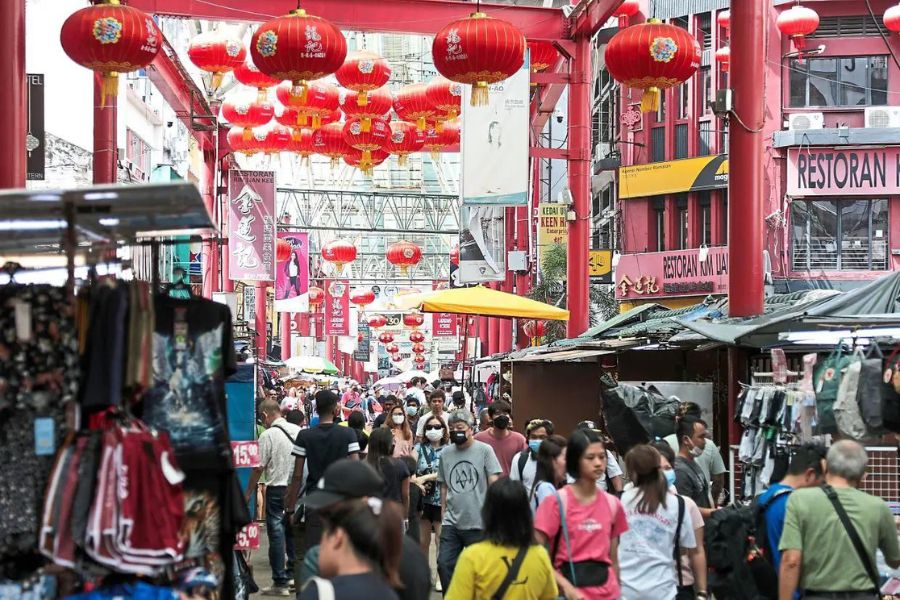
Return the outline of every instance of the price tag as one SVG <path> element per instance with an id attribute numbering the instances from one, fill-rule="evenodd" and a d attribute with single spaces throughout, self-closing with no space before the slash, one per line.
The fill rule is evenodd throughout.
<path id="1" fill-rule="evenodd" d="M 239 531 L 236 537 L 235 550 L 255 550 L 259 549 L 260 543 L 260 531 L 259 524 L 255 522 L 252 522 Z"/>
<path id="2" fill-rule="evenodd" d="M 260 466 L 259 451 L 258 441 L 235 441 L 231 443 L 233 456 L 233 460 L 235 468 L 255 468 Z"/>

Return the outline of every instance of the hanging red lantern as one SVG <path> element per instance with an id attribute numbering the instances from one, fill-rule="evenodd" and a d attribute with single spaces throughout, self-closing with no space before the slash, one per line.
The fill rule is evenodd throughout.
<path id="1" fill-rule="evenodd" d="M 293 128 L 294 134 L 291 141 L 287 147 L 287 151 L 297 154 L 302 160 L 307 158 L 315 152 L 312 145 L 313 131 L 307 128 Z"/>
<path id="2" fill-rule="evenodd" d="M 393 265 L 399 267 L 401 274 L 406 275 L 409 268 L 416 265 L 421 261 L 422 255 L 422 250 L 418 245 L 407 241 L 399 241 L 390 245 L 387 250 L 386 255 L 387 261 Z"/>
<path id="3" fill-rule="evenodd" d="M 245 139 L 249 141 L 251 128 L 260 127 L 266 125 L 272 120 L 275 111 L 273 105 L 266 101 L 256 101 L 245 96 L 237 95 L 228 97 L 222 104 L 220 110 L 221 118 L 233 126 L 244 128 Z"/>
<path id="4" fill-rule="evenodd" d="M 536 73 L 544 71 L 554 66 L 559 61 L 559 54 L 556 48 L 552 43 L 544 41 L 528 41 L 527 46 L 529 50 L 530 69 L 532 73 Z"/>
<path id="5" fill-rule="evenodd" d="M 80 9 L 68 17 L 61 28 L 60 39 L 63 50 L 76 63 L 100 74 L 102 80 L 101 93 L 101 107 L 105 107 L 106 97 L 116 97 L 118 93 L 118 74 L 130 72 L 146 67 L 155 59 L 160 50 L 162 35 L 152 17 L 143 11 L 119 4 L 119 0 L 98 0 L 96 4 Z M 13 60 L 9 57 L 3 60 Z"/>
<path id="6" fill-rule="evenodd" d="M 395 353 L 391 357 L 392 362 L 397 363 L 402 362 L 403 358 L 399 353 Z"/>
<path id="7" fill-rule="evenodd" d="M 373 172 L 374 167 L 384 163 L 391 154 L 383 150 L 377 150 L 371 151 L 368 157 L 364 157 L 363 151 L 351 147 L 346 154 L 342 157 L 345 163 L 350 166 L 358 169 L 362 172 L 364 176 L 371 176 Z"/>
<path id="8" fill-rule="evenodd" d="M 357 258 L 357 248 L 349 241 L 338 239 L 328 243 L 322 248 L 321 255 L 324 260 L 335 265 L 337 271 L 341 272 L 346 264 L 351 263 Z"/>
<path id="9" fill-rule="evenodd" d="M 456 118 L 460 113 L 461 108 L 462 84 L 450 80 L 441 76 L 437 76 L 429 82 L 426 88 L 426 98 L 435 111 L 435 116 L 440 118 L 441 121 L 451 120 Z"/>
<path id="10" fill-rule="evenodd" d="M 606 46 L 605 57 L 606 67 L 613 78 L 624 86 L 644 89 L 641 105 L 643 113 L 658 110 L 660 91 L 678 85 L 693 75 L 701 61 L 701 49 L 697 40 L 684 29 L 652 19 L 647 22 L 629 27 L 616 33 Z"/>
<path id="11" fill-rule="evenodd" d="M 781 12 L 777 18 L 776 25 L 781 33 L 790 37 L 794 48 L 798 51 L 802 51 L 806 46 L 805 37 L 813 33 L 817 28 L 819 24 L 819 15 L 815 10 L 797 4 Z"/>
<path id="12" fill-rule="evenodd" d="M 349 146 L 362 152 L 361 162 L 371 162 L 373 152 L 387 147 L 390 139 L 391 129 L 386 121 L 378 119 L 372 122 L 369 130 L 365 131 L 359 118 L 350 118 L 343 124 L 342 133 L 345 141 Z"/>
<path id="13" fill-rule="evenodd" d="M 312 145 L 315 153 L 329 157 L 331 160 L 331 165 L 332 169 L 336 167 L 340 159 L 345 155 L 349 153 L 352 149 L 344 140 L 343 133 L 343 125 L 340 123 L 333 123 L 321 127 L 313 132 Z"/>
<path id="14" fill-rule="evenodd" d="M 639 0 L 624 0 L 616 9 L 613 13 L 613 16 L 618 18 L 618 26 L 621 31 L 630 25 L 630 18 L 634 16 L 639 12 L 640 8 Z"/>
<path id="15" fill-rule="evenodd" d="M 235 68 L 233 74 L 236 80 L 243 85 L 257 89 L 257 99 L 262 102 L 267 100 L 268 94 L 267 89 L 280 83 L 280 80 L 270 77 L 262 72 L 248 59 L 241 65 Z"/>
<path id="16" fill-rule="evenodd" d="M 339 102 L 339 92 L 338 87 L 326 82 L 317 82 L 309 84 L 303 93 L 296 92 L 291 82 L 287 81 L 276 87 L 276 96 L 281 103 L 297 110 L 298 116 L 297 124 L 301 126 L 310 126 L 314 129 L 318 129 L 322 124 L 323 116 L 328 115 L 338 108 Z"/>
<path id="17" fill-rule="evenodd" d="M 425 335 L 421 332 L 416 330 L 416 331 L 411 332 L 409 336 L 409 340 L 414 343 L 421 343 L 425 341 Z"/>
<path id="18" fill-rule="evenodd" d="M 308 293 L 308 301 L 310 306 L 313 310 L 324 302 L 325 298 L 325 293 L 323 289 L 316 286 L 310 286 Z"/>
<path id="19" fill-rule="evenodd" d="M 374 302 L 376 298 L 374 293 L 371 289 L 365 288 L 357 288 L 350 291 L 349 301 L 358 307 L 363 308 Z"/>
<path id="20" fill-rule="evenodd" d="M 334 73 L 339 84 L 348 89 L 358 93 L 352 98 L 361 107 L 367 105 L 369 92 L 382 87 L 389 81 L 392 71 L 387 60 L 376 53 L 368 50 L 359 50 L 348 53 L 347 57 L 342 66 Z"/>
<path id="21" fill-rule="evenodd" d="M 250 50 L 254 64 L 263 72 L 277 79 L 291 81 L 295 88 L 294 93 L 304 96 L 309 82 L 322 78 L 335 72 L 343 63 L 347 54 L 346 40 L 340 30 L 327 20 L 306 13 L 304 9 L 296 9 L 285 15 L 262 24 L 251 37 Z"/>
<path id="22" fill-rule="evenodd" d="M 414 368 L 418 370 L 425 370 L 425 364 L 423 363 L 421 364 L 414 364 Z"/>
<path id="23" fill-rule="evenodd" d="M 229 128 L 226 138 L 229 146 L 234 152 L 250 155 L 256 152 L 252 135 L 252 130 L 248 128 L 236 127 Z"/>
<path id="24" fill-rule="evenodd" d="M 368 318 L 368 323 L 369 327 L 374 329 L 378 329 L 385 326 L 387 323 L 387 318 L 382 315 L 374 315 Z"/>
<path id="25" fill-rule="evenodd" d="M 451 249 L 449 255 L 451 265 L 459 265 L 460 257 L 460 248 L 458 244 L 456 244 Z"/>
<path id="26" fill-rule="evenodd" d="M 276 262 L 282 262 L 287 261 L 290 257 L 292 253 L 292 246 L 287 240 L 279 238 L 276 242 Z"/>
<path id="27" fill-rule="evenodd" d="M 716 19 L 718 26 L 726 30 L 730 30 L 730 21 L 731 15 L 730 10 L 726 9 L 719 12 Z"/>
<path id="28" fill-rule="evenodd" d="M 394 341 L 394 336 L 388 332 L 384 332 L 379 335 L 379 341 L 383 344 L 389 344 Z"/>
<path id="29" fill-rule="evenodd" d="M 286 150 L 291 141 L 291 133 L 289 129 L 277 124 L 252 129 L 252 134 L 255 140 L 256 149 L 271 156 Z"/>
<path id="30" fill-rule="evenodd" d="M 369 92 L 367 102 L 361 106 L 358 102 L 357 94 L 341 90 L 340 95 L 340 103 L 341 109 L 348 118 L 355 118 L 359 119 L 365 132 L 370 130 L 372 121 L 379 119 L 388 121 L 387 116 L 392 107 L 393 98 L 388 88 L 379 88 Z"/>
<path id="31" fill-rule="evenodd" d="M 320 115 L 321 127 L 328 124 L 340 122 L 342 118 L 342 114 L 341 111 L 336 109 L 330 112 L 326 112 Z"/>
<path id="32" fill-rule="evenodd" d="M 425 131 L 427 124 L 427 120 L 434 117 L 435 111 L 427 97 L 427 84 L 418 83 L 404 86 L 394 95 L 393 108 L 401 120 L 415 123 L 420 131 Z"/>
<path id="33" fill-rule="evenodd" d="M 418 354 L 413 357 L 413 359 L 416 364 L 423 364 L 426 362 L 426 358 L 422 355 Z"/>
<path id="34" fill-rule="evenodd" d="M 438 32 L 432 43 L 432 55 L 435 66 L 439 73 L 451 80 L 473 86 L 471 101 L 472 106 L 487 105 L 489 85 L 506 79 L 514 74 L 523 66 L 526 43 L 525 38 L 521 31 L 507 21 L 490 17 L 483 13 L 477 12 L 465 18 L 451 22 Z"/>
<path id="35" fill-rule="evenodd" d="M 192 63 L 199 68 L 212 74 L 211 89 L 215 90 L 219 88 L 224 74 L 232 71 L 243 64 L 246 57 L 246 51 L 240 39 L 228 37 L 219 32 L 209 31 L 196 36 L 191 41 L 187 53 Z"/>
<path id="36" fill-rule="evenodd" d="M 415 312 L 410 313 L 403 314 L 403 324 L 414 329 L 420 327 L 424 322 L 424 317 L 421 313 Z"/>
<path id="37" fill-rule="evenodd" d="M 542 321 L 528 320 L 523 326 L 523 331 L 528 338 L 532 339 L 544 337 L 545 330 L 545 326 Z"/>
<path id="38" fill-rule="evenodd" d="M 391 131 L 391 135 L 387 148 L 390 153 L 398 156 L 398 162 L 400 166 L 406 166 L 409 154 L 421 151 L 424 146 L 424 135 L 417 128 L 414 124 L 404 121 L 394 121 L 389 124 Z"/>
<path id="39" fill-rule="evenodd" d="M 884 24 L 887 29 L 893 32 L 900 32 L 900 4 L 887 8 L 882 19 Z"/>
<path id="40" fill-rule="evenodd" d="M 460 143 L 460 128 L 458 122 L 446 122 L 440 130 L 435 126 L 430 127 L 425 133 L 424 148 L 430 151 L 432 160 L 437 161 L 439 153 L 446 151 Z"/>
<path id="41" fill-rule="evenodd" d="M 723 72 L 729 72 L 730 56 L 730 47 L 726 46 L 717 50 L 715 55 L 715 59 L 721 66 Z"/>
<path id="42" fill-rule="evenodd" d="M 385 345 L 385 350 L 390 354 L 394 354 L 399 352 L 399 348 L 397 344 L 393 343 L 392 343 Z"/>
<path id="43" fill-rule="evenodd" d="M 425 352 L 426 350 L 424 344 L 420 343 L 416 343 L 412 345 L 411 351 L 416 354 L 421 354 Z"/>

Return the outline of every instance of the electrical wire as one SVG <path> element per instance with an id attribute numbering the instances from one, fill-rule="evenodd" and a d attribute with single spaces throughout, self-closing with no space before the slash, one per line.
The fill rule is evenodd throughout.
<path id="1" fill-rule="evenodd" d="M 871 5 L 870 0 L 865 0 L 868 11 L 875 25 L 878 32 L 897 67 L 900 69 L 900 62 L 894 52 L 885 33 L 882 30 L 881 26 L 878 22 Z"/>

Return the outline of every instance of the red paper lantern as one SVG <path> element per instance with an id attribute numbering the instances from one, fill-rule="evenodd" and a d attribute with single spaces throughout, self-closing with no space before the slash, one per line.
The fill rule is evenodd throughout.
<path id="1" fill-rule="evenodd" d="M 516 73 L 523 65 L 526 43 L 524 35 L 514 26 L 506 21 L 489 17 L 485 13 L 476 12 L 465 18 L 453 21 L 435 35 L 432 46 L 433 61 L 438 72 L 452 81 L 473 85 L 471 105 L 487 105 L 489 85 L 506 79 Z"/>
<path id="2" fill-rule="evenodd" d="M 239 95 L 225 99 L 221 106 L 221 118 L 233 126 L 244 128 L 246 141 L 250 139 L 250 129 L 268 124 L 274 116 L 274 106 L 267 101 L 255 101 L 251 98 Z"/>
<path id="3" fill-rule="evenodd" d="M 391 357 L 392 362 L 397 363 L 402 362 L 403 358 L 398 352 L 397 354 L 393 354 Z"/>
<path id="4" fill-rule="evenodd" d="M 349 93 L 345 90 L 340 91 L 340 105 L 343 112 L 350 118 L 356 118 L 360 120 L 364 131 L 369 132 L 372 121 L 378 119 L 389 121 L 388 114 L 392 108 L 393 98 L 389 90 L 385 88 L 378 88 L 368 93 L 367 102 L 361 106 L 358 102 L 358 95 L 354 93 Z"/>
<path id="5" fill-rule="evenodd" d="M 252 130 L 248 128 L 236 127 L 230 128 L 226 137 L 229 146 L 233 151 L 249 155 L 256 153 L 255 143 L 252 136 Z"/>
<path id="6" fill-rule="evenodd" d="M 254 145 L 257 150 L 265 153 L 271 155 L 287 150 L 291 140 L 291 134 L 290 130 L 277 124 L 252 129 L 252 135 L 255 141 Z"/>
<path id="7" fill-rule="evenodd" d="M 450 263 L 454 265 L 459 265 L 460 257 L 460 249 L 458 244 L 451 248 L 449 255 L 450 259 Z"/>
<path id="8" fill-rule="evenodd" d="M 371 161 L 373 152 L 387 147 L 390 139 L 391 129 L 386 121 L 379 119 L 373 121 L 368 131 L 364 130 L 361 120 L 356 118 L 351 118 L 344 123 L 342 131 L 345 142 L 350 146 L 362 152 L 361 162 L 366 163 Z"/>
<path id="9" fill-rule="evenodd" d="M 202 70 L 212 73 L 211 86 L 212 91 L 218 89 L 221 84 L 224 73 L 232 72 L 236 68 L 243 65 L 246 55 L 246 51 L 240 39 L 228 37 L 218 32 L 211 31 L 195 36 L 191 41 L 187 53 L 189 58 L 193 64 Z"/>
<path id="10" fill-rule="evenodd" d="M 542 321 L 528 320 L 523 326 L 523 331 L 528 338 L 532 339 L 544 337 L 545 330 L 545 326 Z"/>
<path id="11" fill-rule="evenodd" d="M 391 134 L 387 148 L 390 153 L 399 156 L 398 161 L 400 166 L 405 166 L 407 163 L 407 158 L 409 154 L 423 150 L 425 140 L 423 132 L 419 131 L 415 125 L 406 121 L 394 121 L 389 124 L 391 130 Z"/>
<path id="12" fill-rule="evenodd" d="M 386 59 L 374 52 L 367 50 L 361 50 L 348 53 L 347 57 L 342 66 L 334 73 L 339 84 L 348 89 L 357 92 L 354 98 L 360 108 L 368 103 L 368 93 L 383 86 L 389 81 L 392 71 Z"/>
<path id="13" fill-rule="evenodd" d="M 409 340 L 414 343 L 421 343 L 425 341 L 425 337 L 423 333 L 419 331 L 412 331 L 409 336 Z"/>
<path id="14" fill-rule="evenodd" d="M 639 0 L 624 0 L 613 13 L 613 16 L 618 18 L 618 26 L 620 30 L 628 27 L 630 23 L 630 17 L 632 17 L 638 13 L 640 9 Z"/>
<path id="15" fill-rule="evenodd" d="M 701 48 L 696 39 L 682 28 L 652 19 L 647 22 L 629 27 L 617 33 L 607 45 L 605 53 L 606 67 L 615 80 L 628 87 L 645 89 L 640 107 L 643 112 L 656 111 L 659 105 L 660 91 L 680 84 L 692 76 L 699 66 L 701 58 Z"/>
<path id="16" fill-rule="evenodd" d="M 313 132 L 312 144 L 314 152 L 331 158 L 331 165 L 333 169 L 336 166 L 340 158 L 349 153 L 353 149 L 344 141 L 343 132 L 343 127 L 341 123 L 333 123 L 321 127 Z"/>
<path id="17" fill-rule="evenodd" d="M 432 160 L 437 160 L 439 152 L 444 152 L 460 143 L 460 128 L 458 122 L 446 122 L 441 129 L 435 126 L 430 127 L 425 133 L 424 148 L 430 151 Z"/>
<path id="18" fill-rule="evenodd" d="M 357 248 L 349 241 L 337 239 L 327 243 L 322 249 L 321 254 L 323 259 L 327 262 L 334 264 L 338 272 L 342 271 L 345 265 L 354 261 L 357 255 Z"/>
<path id="19" fill-rule="evenodd" d="M 342 114 L 341 111 L 336 109 L 330 112 L 325 112 L 320 116 L 321 126 L 327 125 L 328 124 L 340 122 L 342 118 Z"/>
<path id="20" fill-rule="evenodd" d="M 460 113 L 461 108 L 462 84 L 450 80 L 441 76 L 437 76 L 429 82 L 426 88 L 426 99 L 435 110 L 437 116 L 439 115 L 441 120 L 451 120 L 457 117 Z"/>
<path id="21" fill-rule="evenodd" d="M 411 351 L 416 354 L 421 354 L 425 352 L 426 350 L 424 344 L 420 343 L 416 343 L 412 345 Z"/>
<path id="22" fill-rule="evenodd" d="M 416 354 L 413 359 L 415 363 L 419 364 L 423 364 L 426 362 L 426 358 L 422 355 L 420 354 Z"/>
<path id="23" fill-rule="evenodd" d="M 363 151 L 352 148 L 350 148 L 346 154 L 342 157 L 345 163 L 350 166 L 358 169 L 366 176 L 371 176 L 373 172 L 373 168 L 383 163 L 390 156 L 389 153 L 383 150 L 377 150 L 371 151 L 368 157 L 364 157 Z"/>
<path id="24" fill-rule="evenodd" d="M 415 369 L 420 370 L 424 370 L 425 368 L 425 364 L 423 363 L 421 364 L 415 364 L 414 367 Z"/>
<path id="25" fill-rule="evenodd" d="M 527 46 L 529 50 L 530 69 L 532 73 L 536 73 L 544 71 L 554 66 L 558 62 L 559 56 L 558 51 L 552 43 L 544 41 L 528 41 Z"/>
<path id="26" fill-rule="evenodd" d="M 730 29 L 730 21 L 731 15 L 730 10 L 726 9 L 719 12 L 717 16 L 717 24 L 722 28 L 726 30 Z"/>
<path id="27" fill-rule="evenodd" d="M 394 354 L 399 352 L 399 348 L 396 343 L 391 343 L 385 346 L 385 350 L 390 354 Z"/>
<path id="28" fill-rule="evenodd" d="M 794 47 L 797 51 L 801 51 L 806 47 L 805 37 L 813 33 L 817 28 L 819 24 L 819 16 L 815 10 L 797 4 L 780 13 L 776 21 L 776 25 L 781 33 L 790 37 Z"/>
<path id="29" fill-rule="evenodd" d="M 377 329 L 384 327 L 387 323 L 387 318 L 382 315 L 374 315 L 368 318 L 368 324 L 370 328 Z"/>
<path id="30" fill-rule="evenodd" d="M 241 65 L 235 68 L 233 74 L 236 80 L 240 83 L 246 86 L 256 88 L 258 101 L 266 101 L 268 96 L 267 89 L 280 83 L 280 80 L 270 77 L 262 72 L 253 64 L 251 60 L 247 60 Z"/>
<path id="31" fill-rule="evenodd" d="M 315 286 L 310 286 L 308 293 L 308 301 L 310 306 L 313 310 L 324 302 L 325 298 L 325 293 L 323 289 Z"/>
<path id="32" fill-rule="evenodd" d="M 276 96 L 281 103 L 297 110 L 298 114 L 297 124 L 301 126 L 310 126 L 314 129 L 318 129 L 322 124 L 323 117 L 330 114 L 338 108 L 339 102 L 339 92 L 337 87 L 327 82 L 316 82 L 308 85 L 303 93 L 297 92 L 290 82 L 285 82 L 276 88 Z"/>
<path id="33" fill-rule="evenodd" d="M 421 313 L 415 312 L 410 313 L 403 314 L 403 324 L 408 327 L 414 328 L 414 329 L 420 326 L 424 323 L 424 317 Z"/>
<path id="34" fill-rule="evenodd" d="M 374 302 L 376 298 L 374 293 L 371 289 L 363 288 L 358 288 L 350 291 L 349 302 L 360 307 L 364 307 Z"/>
<path id="35" fill-rule="evenodd" d="M 296 154 L 302 159 L 306 159 L 315 152 L 312 145 L 313 131 L 307 128 L 294 128 L 292 139 L 287 148 L 288 151 Z"/>
<path id="36" fill-rule="evenodd" d="M 383 332 L 383 333 L 379 335 L 379 341 L 383 344 L 389 344 L 394 341 L 394 337 L 391 333 L 387 332 Z"/>
<path id="37" fill-rule="evenodd" d="M 427 124 L 427 120 L 435 116 L 435 110 L 427 98 L 427 84 L 418 83 L 404 86 L 394 95 L 393 107 L 400 119 L 414 123 L 420 131 L 425 131 Z"/>
<path id="38" fill-rule="evenodd" d="M 151 16 L 140 10 L 119 4 L 118 0 L 99 0 L 96 4 L 80 9 L 68 17 L 61 28 L 60 41 L 65 53 L 76 63 L 100 74 L 102 80 L 101 95 L 101 107 L 105 107 L 106 96 L 116 97 L 118 93 L 118 74 L 138 70 L 150 64 L 159 52 L 162 41 L 162 35 Z M 13 60 L 8 56 L 3 60 Z"/>
<path id="39" fill-rule="evenodd" d="M 721 66 L 723 72 L 728 72 L 729 68 L 730 60 L 730 47 L 726 46 L 717 50 L 715 54 L 715 59 Z"/>
<path id="40" fill-rule="evenodd" d="M 386 255 L 388 262 L 395 266 L 399 267 L 402 274 L 406 275 L 409 268 L 416 265 L 421 261 L 422 255 L 422 250 L 418 245 L 407 241 L 399 241 L 390 245 L 387 250 Z M 404 315 L 404 321 L 408 315 Z"/>
<path id="41" fill-rule="evenodd" d="M 887 29 L 893 32 L 900 32 L 900 4 L 890 7 L 885 12 L 883 18 L 883 23 Z"/>
<path id="42" fill-rule="evenodd" d="M 292 246 L 287 240 L 279 238 L 276 242 L 276 262 L 282 262 L 286 261 L 290 258 L 292 251 Z"/>

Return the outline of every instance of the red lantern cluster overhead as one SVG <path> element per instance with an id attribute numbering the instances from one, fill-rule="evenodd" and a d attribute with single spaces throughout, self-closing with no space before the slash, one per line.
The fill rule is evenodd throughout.
<path id="1" fill-rule="evenodd" d="M 202 70 L 212 73 L 211 89 L 216 90 L 221 84 L 224 74 L 232 71 L 243 64 L 246 57 L 246 51 L 240 39 L 229 37 L 218 32 L 209 31 L 197 36 L 191 40 L 187 53 L 192 63 Z"/>
<path id="2" fill-rule="evenodd" d="M 450 263 L 454 265 L 459 265 L 460 257 L 460 248 L 458 244 L 451 248 L 450 253 L 449 252 Z"/>
<path id="3" fill-rule="evenodd" d="M 268 96 L 267 89 L 278 84 L 280 81 L 263 73 L 248 59 L 241 65 L 235 68 L 233 74 L 236 80 L 243 85 L 257 89 L 257 97 L 260 102 L 266 101 Z"/>
<path id="4" fill-rule="evenodd" d="M 383 344 L 391 344 L 394 340 L 394 336 L 388 332 L 384 332 L 379 335 L 379 341 Z"/>
<path id="5" fill-rule="evenodd" d="M 398 267 L 403 275 L 407 274 L 409 268 L 416 265 L 421 261 L 422 255 L 421 248 L 416 244 L 406 241 L 398 241 L 388 247 L 386 254 L 387 260 L 393 265 Z M 404 315 L 404 322 L 406 322 L 406 317 L 411 315 Z"/>
<path id="6" fill-rule="evenodd" d="M 221 117 L 231 125 L 245 129 L 244 138 L 249 141 L 251 128 L 264 126 L 270 122 L 274 115 L 274 108 L 272 104 L 266 101 L 255 101 L 251 98 L 237 96 L 228 98 L 221 104 Z"/>
<path id="7" fill-rule="evenodd" d="M 416 354 L 413 359 L 415 363 L 419 364 L 423 364 L 426 362 L 426 358 L 422 355 L 420 354 Z"/>
<path id="8" fill-rule="evenodd" d="M 399 348 L 397 344 L 393 343 L 392 343 L 385 345 L 385 350 L 390 354 L 394 354 L 399 352 Z"/>
<path id="9" fill-rule="evenodd" d="M 620 30 L 628 27 L 630 23 L 630 17 L 634 16 L 639 12 L 640 8 L 639 0 L 624 0 L 613 13 L 613 16 L 618 18 L 618 26 Z"/>
<path id="10" fill-rule="evenodd" d="M 76 63 L 100 74 L 102 79 L 101 96 L 101 106 L 105 106 L 106 97 L 116 97 L 118 92 L 118 74 L 134 71 L 149 65 L 159 53 L 162 40 L 162 35 L 151 16 L 140 10 L 119 4 L 119 0 L 99 0 L 96 4 L 80 9 L 68 17 L 61 28 L 60 41 L 64 52 Z M 9 57 L 3 60 L 13 60 Z"/>
<path id="11" fill-rule="evenodd" d="M 544 41 L 528 41 L 527 46 L 529 50 L 529 59 L 531 72 L 536 73 L 544 71 L 555 65 L 559 58 L 558 52 L 552 43 Z"/>
<path id="12" fill-rule="evenodd" d="M 728 72 L 730 63 L 730 46 L 725 46 L 716 50 L 715 58 L 716 62 L 720 63 L 723 72 Z"/>
<path id="13" fill-rule="evenodd" d="M 358 289 L 351 290 L 349 298 L 350 302 L 359 307 L 364 307 L 374 302 L 376 298 L 374 293 L 371 289 L 365 288 L 356 288 Z"/>
<path id="14" fill-rule="evenodd" d="M 351 118 L 344 123 L 342 131 L 345 142 L 350 146 L 362 152 L 361 163 L 368 163 L 372 161 L 372 153 L 388 146 L 391 134 L 391 130 L 387 122 L 381 119 L 373 121 L 368 131 L 364 129 L 361 120 L 356 118 Z"/>
<path id="15" fill-rule="evenodd" d="M 887 29 L 893 32 L 900 32 L 900 4 L 887 8 L 882 19 L 884 24 Z"/>
<path id="16" fill-rule="evenodd" d="M 312 144 L 315 152 L 331 158 L 331 165 L 333 169 L 337 165 L 339 159 L 349 153 L 353 149 L 344 141 L 343 132 L 343 125 L 340 123 L 332 123 L 323 126 L 313 132 Z"/>
<path id="17" fill-rule="evenodd" d="M 371 176 L 373 172 L 374 167 L 379 165 L 386 161 L 390 154 L 383 150 L 372 150 L 366 158 L 363 151 L 352 148 L 351 147 L 343 157 L 344 162 L 350 166 L 358 169 L 366 176 Z"/>
<path id="18" fill-rule="evenodd" d="M 438 160 L 438 154 L 459 145 L 460 141 L 460 127 L 458 122 L 447 122 L 440 128 L 433 126 L 426 130 L 424 138 L 424 148 L 430 150 L 432 160 Z"/>
<path id="19" fill-rule="evenodd" d="M 387 318 L 382 315 L 374 315 L 368 318 L 368 323 L 369 327 L 374 329 L 378 329 L 385 326 L 387 323 Z"/>
<path id="20" fill-rule="evenodd" d="M 805 37 L 813 33 L 817 28 L 819 24 L 819 16 L 813 9 L 797 4 L 780 13 L 776 21 L 776 25 L 781 33 L 790 37 L 796 50 L 801 51 L 806 47 Z"/>
<path id="21" fill-rule="evenodd" d="M 334 240 L 326 244 L 322 249 L 321 254 L 324 261 L 334 264 L 338 272 L 342 272 L 344 265 L 355 261 L 357 254 L 357 248 L 350 241 L 340 240 Z"/>
<path id="22" fill-rule="evenodd" d="M 542 321 L 528 320 L 523 326 L 523 331 L 528 338 L 532 339 L 544 337 L 545 330 L 545 326 Z"/>
<path id="23" fill-rule="evenodd" d="M 254 64 L 263 72 L 276 79 L 292 81 L 296 93 L 304 96 L 308 83 L 334 73 L 343 63 L 347 54 L 346 40 L 340 30 L 328 21 L 317 16 L 309 15 L 302 9 L 298 9 L 262 24 L 251 37 L 250 51 Z"/>
<path id="24" fill-rule="evenodd" d="M 420 354 L 424 353 L 426 349 L 423 343 L 416 343 L 412 345 L 411 351 L 416 354 Z"/>
<path id="25" fill-rule="evenodd" d="M 318 129 L 322 124 L 323 119 L 338 109 L 339 102 L 339 92 L 337 87 L 326 82 L 318 82 L 308 85 L 303 93 L 298 93 L 290 82 L 285 82 L 276 88 L 276 96 L 283 105 L 294 108 L 297 112 L 298 117 L 297 124 L 301 126 L 310 126 L 314 129 Z"/>
<path id="26" fill-rule="evenodd" d="M 471 105 L 487 105 L 489 85 L 506 79 L 514 74 L 523 66 L 526 43 L 524 36 L 516 27 L 506 21 L 489 17 L 485 13 L 476 12 L 465 18 L 451 22 L 438 32 L 433 41 L 432 54 L 436 70 L 451 81 L 473 85 Z"/>
<path id="27" fill-rule="evenodd" d="M 413 329 L 420 327 L 424 322 L 424 317 L 421 313 L 415 312 L 403 314 L 403 324 L 408 327 L 415 328 Z"/>
<path id="28" fill-rule="evenodd" d="M 424 131 L 427 125 L 427 121 L 435 116 L 435 109 L 427 99 L 427 85 L 420 83 L 403 86 L 395 95 L 393 105 L 395 111 L 402 120 L 415 123 L 420 131 Z"/>
<path id="29" fill-rule="evenodd" d="M 353 97 L 359 106 L 365 106 L 368 102 L 368 93 L 382 87 L 388 82 L 392 71 L 386 59 L 374 52 L 367 50 L 360 50 L 349 53 L 344 63 L 335 73 L 336 80 L 344 87 L 358 93 Z"/>
<path id="30" fill-rule="evenodd" d="M 618 32 L 607 45 L 605 52 L 606 67 L 614 79 L 626 87 L 644 89 L 641 105 L 643 113 L 658 110 L 661 90 L 676 86 L 688 79 L 698 68 L 701 58 L 701 49 L 697 40 L 682 28 L 652 19 L 647 22 L 629 27 Z"/>
<path id="31" fill-rule="evenodd" d="M 419 363 L 421 364 L 416 364 L 415 363 L 414 368 L 418 370 L 424 370 L 425 368 L 425 364 L 423 363 Z"/>
<path id="32" fill-rule="evenodd" d="M 399 156 L 398 161 L 401 167 L 407 165 L 407 158 L 410 153 L 418 152 L 423 149 L 425 141 L 424 135 L 414 124 L 404 121 L 392 121 L 389 125 L 391 130 L 391 134 L 387 148 L 390 153 Z"/>
<path id="33" fill-rule="evenodd" d="M 325 298 L 325 293 L 323 289 L 316 286 L 310 286 L 308 293 L 308 301 L 310 306 L 313 310 L 324 302 Z"/>
<path id="34" fill-rule="evenodd" d="M 426 87 L 426 98 L 435 111 L 435 118 L 443 121 L 455 119 L 460 113 L 461 108 L 462 88 L 462 84 L 449 80 L 444 77 L 438 76 L 431 80 Z"/>
<path id="35" fill-rule="evenodd" d="M 340 95 L 340 105 L 343 112 L 350 118 L 358 118 L 365 132 L 370 130 L 372 121 L 378 119 L 389 121 L 388 115 L 393 105 L 393 98 L 390 92 L 385 88 L 380 88 L 369 92 L 366 104 L 359 105 L 357 94 L 352 94 L 342 91 Z"/>
<path id="36" fill-rule="evenodd" d="M 291 243 L 284 239 L 280 238 L 276 242 L 276 261 L 281 262 L 287 261 L 290 258 L 292 251 Z"/>
<path id="37" fill-rule="evenodd" d="M 425 335 L 421 332 L 416 330 L 410 333 L 409 338 L 410 342 L 417 343 L 421 343 L 425 341 Z"/>

